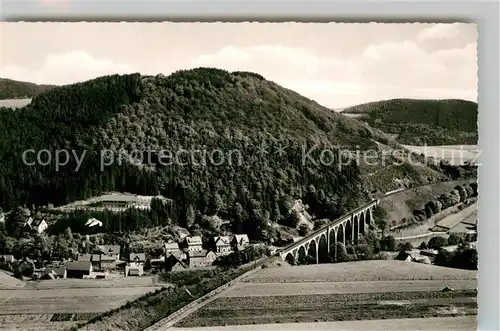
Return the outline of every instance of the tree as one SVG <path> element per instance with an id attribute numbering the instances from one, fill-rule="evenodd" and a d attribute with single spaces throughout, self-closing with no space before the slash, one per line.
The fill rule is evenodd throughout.
<path id="1" fill-rule="evenodd" d="M 189 205 L 186 212 L 185 219 L 185 223 L 188 228 L 192 227 L 195 224 L 196 216 L 194 209 L 192 205 Z"/>
<path id="2" fill-rule="evenodd" d="M 427 249 L 427 245 L 425 241 L 423 241 L 419 246 L 418 248 L 421 249 Z"/>
<path id="3" fill-rule="evenodd" d="M 67 227 L 64 233 L 64 238 L 69 241 L 72 241 L 73 239 L 73 235 L 70 227 Z"/>
<path id="4" fill-rule="evenodd" d="M 53 241 L 52 255 L 54 258 L 61 259 L 65 259 L 69 257 L 69 246 L 67 241 L 64 236 L 58 235 Z M 87 246 L 84 248 L 88 248 L 88 245 L 84 245 Z"/>
<path id="5" fill-rule="evenodd" d="M 389 235 L 385 237 L 380 240 L 380 247 L 382 251 L 395 251 L 396 249 L 396 241 L 394 237 Z"/>
<path id="6" fill-rule="evenodd" d="M 448 242 L 447 244 L 451 246 L 458 245 L 460 241 L 460 237 L 455 234 L 456 233 L 451 233 L 448 238 Z"/>
<path id="7" fill-rule="evenodd" d="M 336 244 L 336 262 L 345 262 L 349 260 L 348 257 L 348 255 L 345 247 L 342 243 L 338 242 Z"/>
<path id="8" fill-rule="evenodd" d="M 5 225 L 7 233 L 12 237 L 17 238 L 21 238 L 24 228 L 26 222 L 30 215 L 30 213 L 28 209 L 20 207 L 16 207 L 9 215 L 6 220 L 6 224 Z"/>
<path id="9" fill-rule="evenodd" d="M 213 204 L 214 214 L 218 214 L 220 211 L 224 209 L 224 202 L 221 197 L 218 193 L 215 193 L 213 197 Z"/>
<path id="10" fill-rule="evenodd" d="M 50 258 L 51 252 L 51 243 L 49 242 L 49 238 L 42 234 L 36 234 L 34 237 L 33 247 L 33 251 L 32 255 L 34 259 L 41 260 L 46 260 Z"/>
<path id="11" fill-rule="evenodd" d="M 305 223 L 303 223 L 299 225 L 299 227 L 298 231 L 300 236 L 306 236 L 308 233 L 309 232 L 309 228 L 307 224 Z"/>
<path id="12" fill-rule="evenodd" d="M 387 229 L 388 225 L 388 216 L 386 210 L 379 206 L 376 206 L 373 210 L 372 214 L 373 214 L 374 221 L 378 228 L 384 231 Z"/>
<path id="13" fill-rule="evenodd" d="M 144 271 L 148 271 L 151 270 L 152 266 L 151 264 L 151 260 L 148 258 L 147 258 L 144 264 Z"/>
<path id="14" fill-rule="evenodd" d="M 403 251 L 411 251 L 413 249 L 413 245 L 409 242 L 403 242 L 405 243 L 400 243 L 398 246 L 398 250 Z"/>
<path id="15" fill-rule="evenodd" d="M 444 249 L 440 249 L 434 261 L 435 264 L 441 266 L 446 266 L 446 267 L 450 266 L 453 255 L 452 253 Z"/>
<path id="16" fill-rule="evenodd" d="M 457 250 L 454 257 L 453 257 L 451 262 L 451 266 L 456 268 L 472 270 L 478 270 L 478 255 L 476 249 L 466 249 L 464 250 Z"/>
<path id="17" fill-rule="evenodd" d="M 432 237 L 429 241 L 427 246 L 429 247 L 427 248 L 434 249 L 439 250 L 439 249 L 448 245 L 448 241 L 446 238 L 442 237 L 439 237 L 435 236 L 437 237 Z"/>
<path id="18" fill-rule="evenodd" d="M 356 247 L 356 255 L 362 258 L 363 259 L 371 259 L 373 255 L 373 247 L 367 244 L 358 244 Z"/>

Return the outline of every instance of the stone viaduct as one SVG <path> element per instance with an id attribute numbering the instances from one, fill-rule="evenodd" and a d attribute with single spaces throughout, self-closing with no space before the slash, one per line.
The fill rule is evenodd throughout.
<path id="1" fill-rule="evenodd" d="M 372 200 L 371 202 L 335 220 L 310 234 L 279 252 L 281 258 L 288 261 L 292 260 L 296 261 L 300 258 L 305 257 L 308 255 L 316 259 L 316 263 L 323 263 L 327 261 L 327 257 L 331 250 L 335 250 L 337 241 L 345 244 L 356 243 L 360 235 L 364 233 L 373 223 L 373 217 L 372 212 L 374 207 L 378 205 L 379 200 Z"/>

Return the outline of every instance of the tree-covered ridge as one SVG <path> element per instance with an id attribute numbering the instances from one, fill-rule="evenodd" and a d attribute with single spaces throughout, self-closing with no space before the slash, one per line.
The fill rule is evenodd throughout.
<path id="1" fill-rule="evenodd" d="M 452 145 L 457 144 L 476 144 L 478 136 L 477 120 L 478 116 L 478 106 L 475 102 L 457 99 L 437 100 L 393 99 L 389 100 L 368 103 L 344 109 L 342 113 L 362 114 L 361 118 L 372 126 L 385 132 L 398 135 L 398 141 L 407 144 Z"/>
<path id="2" fill-rule="evenodd" d="M 39 85 L 32 83 L 18 81 L 4 78 L 0 78 L 0 100 L 10 99 L 29 98 L 37 95 L 41 93 L 49 90 L 55 87 L 51 85 Z"/>
<path id="3" fill-rule="evenodd" d="M 215 227 L 207 216 L 216 215 L 229 222 L 233 230 L 260 237 L 271 236 L 275 223 L 296 225 L 297 218 L 289 212 L 294 199 L 302 199 L 310 208 L 309 212 L 319 218 L 335 218 L 369 199 L 360 168 L 355 162 L 338 167 L 338 162 L 318 162 L 322 152 L 326 147 L 336 156 L 339 149 L 376 148 L 376 141 L 389 142 L 384 135 L 357 120 L 347 118 L 253 73 L 233 73 L 208 67 L 176 72 L 169 76 L 114 75 L 53 89 L 34 98 L 31 104 L 21 111 L 0 111 L 0 157 L 3 163 L 0 172 L 0 203 L 7 211 L 19 205 L 40 206 L 49 203 L 59 205 L 86 198 L 108 191 L 117 191 L 148 195 L 160 194 L 172 200 L 172 204 L 156 208 L 154 220 L 144 213 L 110 217 L 105 226 L 111 231 L 140 228 L 149 225 L 180 225 L 192 230 Z M 22 152 L 28 149 L 56 151 L 63 148 L 79 155 L 87 151 L 80 169 L 74 158 L 58 171 L 51 165 L 26 166 L 22 161 Z M 154 152 L 148 155 L 147 150 L 176 152 L 180 149 L 220 150 L 224 158 L 222 164 L 197 164 L 184 155 L 185 164 L 160 164 Z M 101 170 L 100 152 L 104 149 L 116 152 L 137 150 L 143 152 L 143 164 L 139 166 L 127 161 L 107 165 Z M 302 158 L 312 147 L 311 160 Z M 124 226 L 123 219 L 135 223 Z"/>

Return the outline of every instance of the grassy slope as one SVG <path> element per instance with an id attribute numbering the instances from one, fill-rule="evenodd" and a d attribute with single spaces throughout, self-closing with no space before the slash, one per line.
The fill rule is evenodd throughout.
<path id="1" fill-rule="evenodd" d="M 392 195 L 386 198 L 382 198 L 379 205 L 387 212 L 387 216 L 389 221 L 389 225 L 392 225 L 392 221 L 398 222 L 403 218 L 407 218 L 413 215 L 413 211 L 417 209 L 421 209 L 425 204 L 431 200 L 438 198 L 442 194 L 450 191 L 457 185 L 470 182 L 472 180 L 455 180 L 457 181 L 452 181 L 434 184 L 429 185 L 408 190 Z"/>
<path id="2" fill-rule="evenodd" d="M 424 143 L 431 145 L 472 144 L 477 144 L 477 103 L 469 101 L 456 99 L 434 100 L 395 99 L 368 103 L 346 108 L 341 112 L 352 114 L 362 114 L 358 118 L 385 132 L 398 135 L 398 140 L 402 143 L 420 145 Z"/>
<path id="3" fill-rule="evenodd" d="M 0 100 L 9 99 L 16 99 L 29 98 L 37 95 L 45 91 L 48 91 L 56 86 L 50 85 L 38 85 L 33 83 L 17 81 L 9 79 L 0 78 Z"/>

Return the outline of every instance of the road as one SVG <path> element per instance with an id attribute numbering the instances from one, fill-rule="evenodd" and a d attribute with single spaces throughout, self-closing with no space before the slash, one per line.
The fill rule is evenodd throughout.
<path id="1" fill-rule="evenodd" d="M 396 237 L 395 240 L 408 240 L 415 239 L 432 236 L 438 236 L 447 235 L 447 232 L 430 232 L 426 233 L 417 235 L 402 237 Z"/>
<path id="2" fill-rule="evenodd" d="M 336 330 L 351 331 L 368 330 L 372 331 L 393 330 L 429 331 L 444 330 L 450 330 L 469 331 L 477 329 L 477 316 L 473 315 L 471 316 L 449 317 L 440 317 L 401 319 L 373 320 L 349 321 L 306 323 L 263 324 L 249 325 L 238 325 L 210 327 L 188 328 L 173 328 L 172 331 L 302 331 L 306 330 L 311 331 L 327 331 Z"/>

